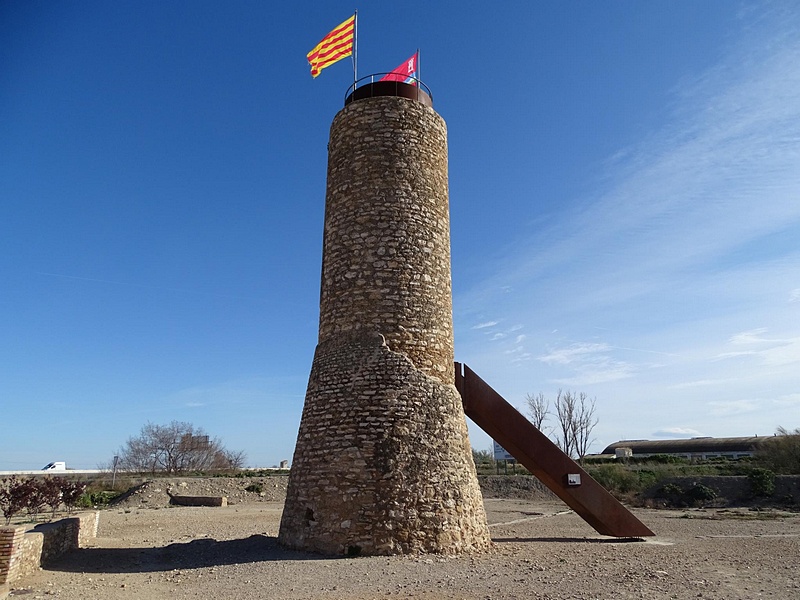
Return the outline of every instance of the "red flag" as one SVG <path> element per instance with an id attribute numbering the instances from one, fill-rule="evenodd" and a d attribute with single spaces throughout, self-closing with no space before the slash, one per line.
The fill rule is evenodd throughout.
<path id="1" fill-rule="evenodd" d="M 416 81 L 418 62 L 418 50 L 417 52 L 392 71 L 380 79 L 380 81 L 395 81 L 409 83 L 416 86 Z"/>

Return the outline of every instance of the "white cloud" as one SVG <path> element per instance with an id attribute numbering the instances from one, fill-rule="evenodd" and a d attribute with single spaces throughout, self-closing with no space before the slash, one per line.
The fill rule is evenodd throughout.
<path id="1" fill-rule="evenodd" d="M 735 415 L 753 412 L 758 410 L 761 405 L 760 401 L 743 399 L 738 400 L 716 401 L 712 401 L 708 403 L 710 410 L 710 415 L 714 417 Z"/>
<path id="2" fill-rule="evenodd" d="M 599 364 L 581 368 L 574 375 L 570 376 L 553 379 L 553 382 L 565 386 L 589 386 L 617 381 L 629 378 L 633 376 L 633 370 L 629 364 L 608 361 L 604 364 Z"/>
<path id="3" fill-rule="evenodd" d="M 483 322 L 476 325 L 471 328 L 473 329 L 482 329 L 492 327 L 497 325 L 499 321 L 486 321 L 488 322 Z"/>
<path id="4" fill-rule="evenodd" d="M 699 380 L 677 383 L 670 386 L 671 389 L 684 389 L 723 385 L 731 381 L 728 379 L 702 379 L 704 380 Z"/>
<path id="5" fill-rule="evenodd" d="M 576 343 L 567 347 L 551 350 L 548 354 L 537 357 L 541 362 L 552 364 L 559 364 L 564 365 L 585 360 L 587 356 L 597 355 L 599 353 L 607 352 L 609 348 L 608 344 L 596 343 Z"/>
<path id="6" fill-rule="evenodd" d="M 695 437 L 701 437 L 703 434 L 696 429 L 680 427 L 667 427 L 653 432 L 654 437 L 688 438 Z"/>
<path id="7" fill-rule="evenodd" d="M 736 351 L 724 352 L 717 355 L 716 360 L 746 357 L 756 357 L 761 364 L 778 367 L 795 365 L 800 363 L 800 337 L 791 337 L 782 339 L 762 337 L 762 334 L 767 333 L 767 328 L 761 328 L 738 333 L 730 338 L 730 344 L 737 346 L 750 346 L 751 349 Z"/>
<path id="8" fill-rule="evenodd" d="M 554 377 L 552 381 L 557 384 L 571 386 L 584 386 L 610 382 L 631 377 L 634 371 L 633 365 L 612 357 L 614 348 L 604 343 L 581 342 L 572 344 L 566 347 L 550 350 L 548 354 L 537 356 L 538 361 L 554 367 L 567 367 L 567 372 Z"/>
<path id="9" fill-rule="evenodd" d="M 524 348 L 521 346 L 517 346 L 504 351 L 505 354 L 518 354 L 524 351 Z"/>
<path id="10" fill-rule="evenodd" d="M 564 199 L 564 209 L 509 246 L 514 251 L 492 270 L 496 274 L 459 298 L 472 315 L 493 314 L 505 323 L 526 323 L 525 351 L 533 357 L 524 367 L 531 381 L 574 386 L 596 386 L 620 415 L 622 406 L 638 410 L 637 425 L 644 433 L 674 420 L 672 415 L 690 415 L 693 429 L 677 428 L 675 434 L 692 436 L 702 430 L 725 436 L 725 429 L 772 430 L 797 398 L 797 367 L 800 363 L 800 290 L 797 286 L 800 258 L 795 232 L 800 233 L 800 44 L 798 11 L 785 26 L 765 19 L 743 31 L 716 66 L 703 73 L 691 73 L 674 89 L 673 112 L 659 128 L 627 147 L 619 148 L 603 166 L 602 180 L 581 182 L 584 196 Z M 514 381 L 523 372 L 508 361 L 492 361 L 495 373 L 484 371 L 487 381 Z M 512 286 L 512 293 L 500 294 L 502 286 Z M 720 416 L 743 415 L 720 422 Z"/>
<path id="11" fill-rule="evenodd" d="M 730 343 L 735 345 L 759 343 L 767 341 L 760 337 L 761 334 L 766 333 L 766 328 L 759 328 L 757 329 L 741 332 L 731 336 Z"/>
<path id="12" fill-rule="evenodd" d="M 775 400 L 775 403 L 781 406 L 800 406 L 800 393 L 792 393 L 790 394 L 782 395 Z"/>
<path id="13" fill-rule="evenodd" d="M 764 350 L 761 354 L 766 365 L 773 366 L 795 366 L 800 365 L 800 337 L 796 337 L 789 339 L 783 340 L 777 345 L 771 348 Z"/>
<path id="14" fill-rule="evenodd" d="M 512 358 L 512 363 L 519 363 L 528 361 L 533 357 L 530 353 L 522 351 Z"/>

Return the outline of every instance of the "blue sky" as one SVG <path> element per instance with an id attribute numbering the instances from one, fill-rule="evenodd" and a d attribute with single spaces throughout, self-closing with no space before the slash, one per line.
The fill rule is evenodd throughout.
<path id="1" fill-rule="evenodd" d="M 584 392 L 597 400 L 596 450 L 622 438 L 771 435 L 779 424 L 794 429 L 800 417 L 800 8 L 793 2 L 678 2 L 373 2 L 359 8 L 359 75 L 389 70 L 421 48 L 421 73 L 449 130 L 456 355 L 513 403 L 522 407 L 526 393 Z M 341 61 L 312 81 L 304 56 L 329 30 L 353 13 L 353 4 L 323 1 L 301 8 L 278 2 L 44 2 L 13 0 L 0 7 L 0 469 L 37 468 L 54 459 L 89 469 L 106 460 L 147 422 L 189 421 L 248 455 L 249 465 L 268 466 L 291 457 L 316 340 L 328 129 L 353 78 L 351 62 Z M 472 446 L 488 448 L 489 438 L 471 426 Z"/>

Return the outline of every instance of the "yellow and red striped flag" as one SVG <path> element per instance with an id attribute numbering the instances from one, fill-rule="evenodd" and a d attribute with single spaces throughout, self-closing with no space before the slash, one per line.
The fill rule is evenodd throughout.
<path id="1" fill-rule="evenodd" d="M 311 68 L 311 75 L 315 78 L 320 74 L 321 70 L 342 59 L 352 55 L 353 49 L 355 15 L 339 25 L 329 33 L 306 55 Z"/>

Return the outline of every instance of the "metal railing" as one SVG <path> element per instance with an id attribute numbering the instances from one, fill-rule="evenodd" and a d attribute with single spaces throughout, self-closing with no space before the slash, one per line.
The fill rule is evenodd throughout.
<path id="1" fill-rule="evenodd" d="M 426 104 L 432 105 L 433 97 L 429 87 L 416 77 L 410 76 L 405 77 L 411 82 L 393 80 L 387 81 L 380 80 L 387 75 L 403 76 L 396 73 L 382 72 L 362 77 L 349 86 L 345 94 L 345 105 L 354 100 L 369 97 L 391 95 L 415 99 Z M 356 91 L 370 85 L 370 94 L 356 95 Z M 394 94 L 390 93 L 394 87 Z M 416 89 L 416 94 L 411 90 Z M 376 88 L 375 84 L 381 84 Z M 376 91 L 380 93 L 371 93 Z"/>

